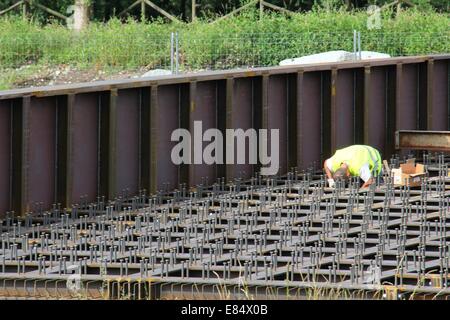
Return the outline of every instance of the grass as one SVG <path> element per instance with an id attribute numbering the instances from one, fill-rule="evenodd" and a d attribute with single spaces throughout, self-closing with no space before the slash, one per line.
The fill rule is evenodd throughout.
<path id="1" fill-rule="evenodd" d="M 384 12 L 381 21 L 382 28 L 378 30 L 367 30 L 367 14 L 363 11 L 349 12 L 337 9 L 333 11 L 318 10 L 289 16 L 268 11 L 260 21 L 258 10 L 248 10 L 237 16 L 214 23 L 203 21 L 188 24 L 166 23 L 160 20 L 145 23 L 129 20 L 126 24 L 114 19 L 106 23 L 92 23 L 88 29 L 79 34 L 73 33 L 64 26 L 55 23 L 46 25 L 25 21 L 18 17 L 5 17 L 0 19 L 0 68 L 3 72 L 0 78 L 0 90 L 10 88 L 31 74 L 40 66 L 46 65 L 51 66 L 68 65 L 81 69 L 91 68 L 120 70 L 170 68 L 170 32 L 179 31 L 179 40 L 181 70 L 224 69 L 228 68 L 277 65 L 280 60 L 330 50 L 353 50 L 353 29 L 361 31 L 362 49 L 385 52 L 395 56 L 450 52 L 450 23 L 449 16 L 431 11 L 404 10 L 396 17 L 389 11 Z"/>

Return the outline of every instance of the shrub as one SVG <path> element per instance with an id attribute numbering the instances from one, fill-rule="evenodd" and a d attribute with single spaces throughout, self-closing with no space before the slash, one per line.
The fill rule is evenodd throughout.
<path id="1" fill-rule="evenodd" d="M 392 55 L 418 55 L 432 53 L 450 53 L 449 28 L 449 21 L 446 15 L 427 10 L 420 11 L 413 9 L 402 11 L 395 19 L 392 12 L 384 11 L 382 19 L 382 28 L 378 30 L 366 30 L 367 13 L 363 11 L 346 12 L 340 9 L 330 11 L 316 9 L 309 12 L 289 15 L 266 11 L 261 21 L 257 10 L 245 10 L 239 15 L 213 23 L 201 20 L 190 24 L 165 23 L 161 20 L 142 23 L 130 19 L 125 24 L 114 18 L 106 23 L 93 22 L 89 28 L 78 35 L 57 23 L 42 26 L 33 21 L 28 22 L 16 17 L 0 18 L 0 68 L 10 68 L 33 63 L 62 64 L 100 68 L 109 66 L 126 69 L 140 67 L 153 68 L 170 66 L 170 32 L 179 31 L 181 68 L 186 70 L 211 68 L 216 69 L 239 67 L 276 65 L 280 60 L 330 50 L 353 50 L 353 29 L 361 31 L 363 50 L 386 52 Z"/>

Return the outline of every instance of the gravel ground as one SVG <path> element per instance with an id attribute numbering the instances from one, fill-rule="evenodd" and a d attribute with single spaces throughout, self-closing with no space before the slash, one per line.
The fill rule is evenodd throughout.
<path id="1" fill-rule="evenodd" d="M 0 90 L 4 90 L 18 88 L 35 87 L 51 85 L 66 84 L 97 81 L 104 80 L 127 79 L 140 77 L 148 71 L 144 68 L 132 70 L 108 69 L 108 70 L 92 68 L 79 68 L 63 65 L 59 66 L 33 65 L 27 65 L 16 69 L 8 69 L 0 71 Z"/>

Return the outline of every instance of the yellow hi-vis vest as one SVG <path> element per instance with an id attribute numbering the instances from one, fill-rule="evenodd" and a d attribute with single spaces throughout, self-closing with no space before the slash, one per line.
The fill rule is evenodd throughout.
<path id="1" fill-rule="evenodd" d="M 347 163 L 349 171 L 352 176 L 359 176 L 360 168 L 367 163 L 369 164 L 369 167 L 374 176 L 378 176 L 381 171 L 382 163 L 381 158 L 379 152 L 375 149 L 369 146 L 361 145 L 354 145 L 336 151 L 336 153 L 330 158 L 332 166 L 332 171 L 335 172 L 340 167 L 342 163 Z"/>

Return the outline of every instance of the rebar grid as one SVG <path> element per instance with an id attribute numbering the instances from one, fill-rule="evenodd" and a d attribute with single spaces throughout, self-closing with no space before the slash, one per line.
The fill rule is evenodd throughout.
<path id="1" fill-rule="evenodd" d="M 272 299 L 358 298 L 362 299 L 437 298 L 447 299 L 450 295 L 449 280 L 450 179 L 448 171 L 449 159 L 441 155 L 424 155 L 428 175 L 419 187 L 394 187 L 392 178 L 385 173 L 368 190 L 359 189 L 359 181 L 353 179 L 347 188 L 338 183 L 333 189 L 327 187 L 325 178 L 312 168 L 302 173 L 293 170 L 284 177 L 267 178 L 257 175 L 248 181 L 237 180 L 227 184 L 221 178 L 212 186 L 200 186 L 190 191 L 183 185 L 177 190 L 148 197 L 144 191 L 137 198 L 124 196 L 108 203 L 101 199 L 91 204 L 84 203 L 64 210 L 55 205 L 52 211 L 38 211 L 21 218 L 8 216 L 1 222 L 0 273 L 0 297 L 30 298 L 123 299 L 207 298 Z M 398 166 L 399 158 L 392 158 L 390 166 Z"/>

